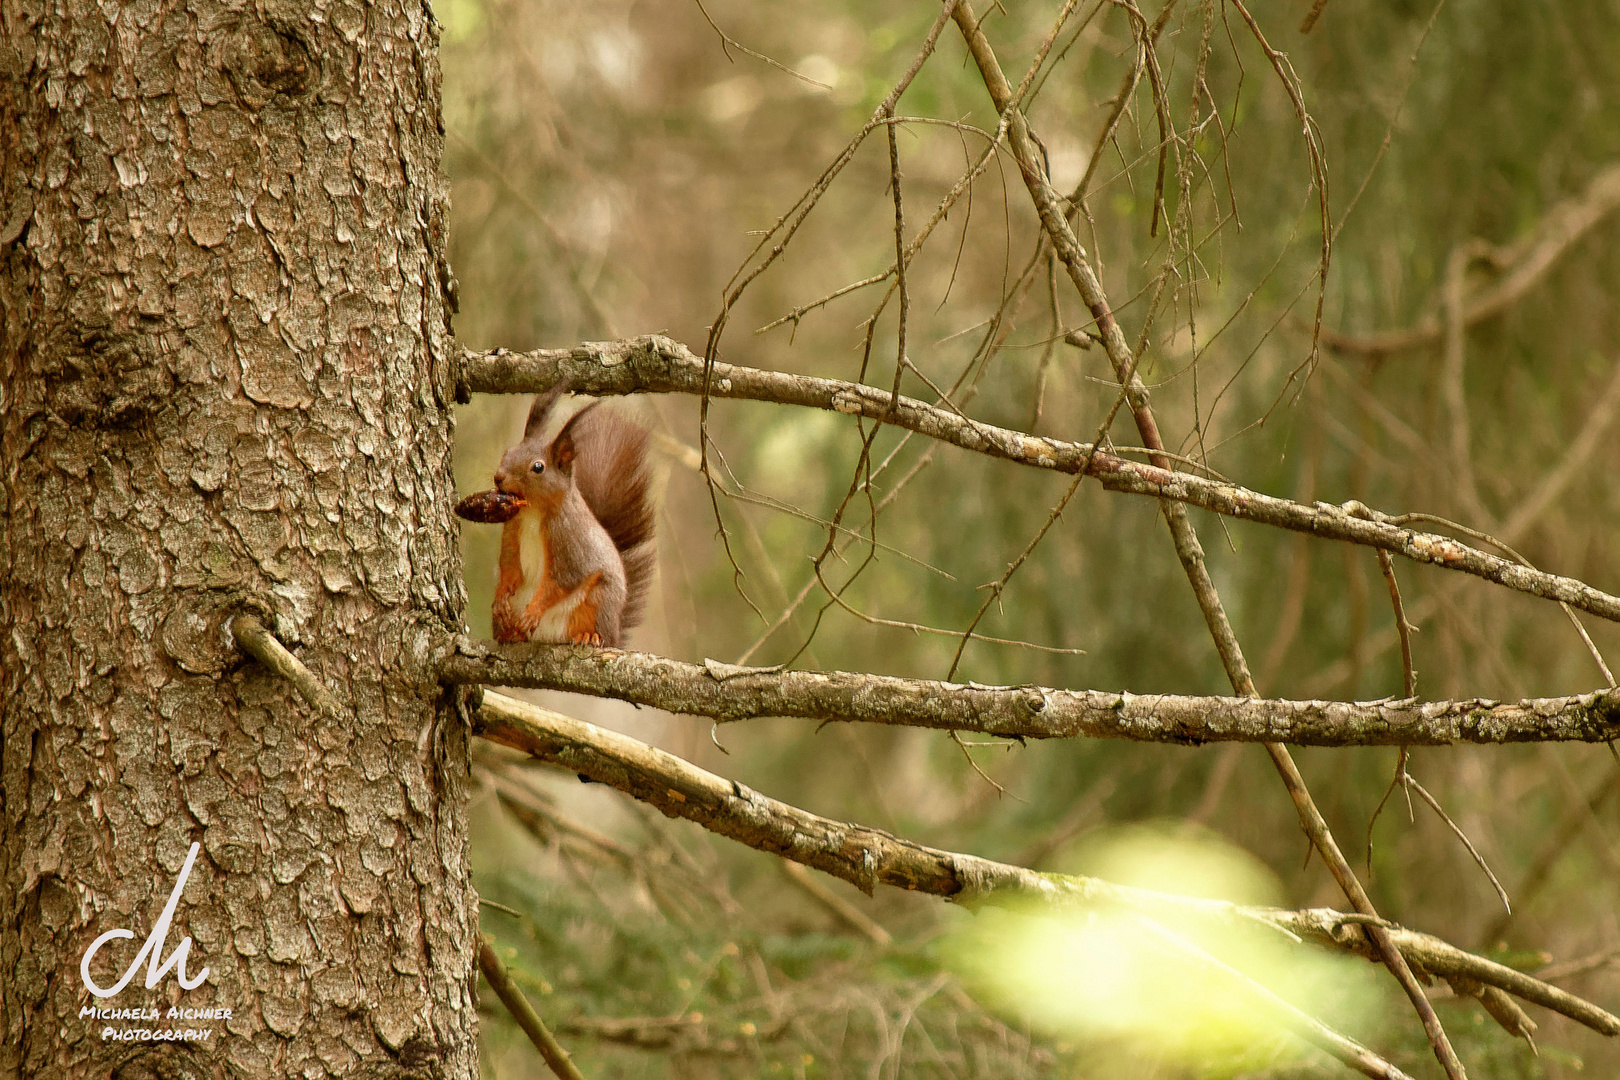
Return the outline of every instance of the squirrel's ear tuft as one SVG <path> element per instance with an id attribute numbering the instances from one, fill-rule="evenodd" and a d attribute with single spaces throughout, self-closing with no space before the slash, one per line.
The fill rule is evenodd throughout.
<path id="1" fill-rule="evenodd" d="M 551 412 L 560 399 L 568 390 L 567 379 L 561 379 L 548 390 L 534 398 L 525 427 L 524 439 L 536 438 L 543 430 Z"/>
<path id="2" fill-rule="evenodd" d="M 551 445 L 551 454 L 553 462 L 559 467 L 568 468 L 578 454 L 574 438 L 576 423 L 600 403 L 594 401 L 574 414 L 563 427 Z"/>

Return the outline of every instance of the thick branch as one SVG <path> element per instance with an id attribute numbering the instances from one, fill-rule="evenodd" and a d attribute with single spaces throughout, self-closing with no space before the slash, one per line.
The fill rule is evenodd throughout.
<path id="1" fill-rule="evenodd" d="M 939 407 L 862 384 L 715 363 L 710 396 L 792 404 L 877 419 L 962 448 L 1027 465 L 1075 474 L 1090 460 L 1088 472 L 1110 491 L 1167 499 L 1238 519 L 1381 549 L 1416 561 L 1477 576 L 1520 592 L 1562 602 L 1612 621 L 1620 621 L 1620 599 L 1574 579 L 1531 569 L 1440 535 L 1401 527 L 1375 513 L 1370 520 L 1324 502 L 1310 506 L 1228 484 L 1125 459 L 1094 449 L 1092 445 L 1039 437 L 974 421 Z M 669 338 L 655 335 L 623 341 L 588 343 L 573 349 L 512 352 L 465 353 L 465 374 L 471 391 L 498 393 L 540 392 L 565 375 L 576 391 L 597 395 L 674 392 L 700 394 L 704 385 L 703 360 Z"/>
<path id="2" fill-rule="evenodd" d="M 1223 741 L 1278 742 L 1322 746 L 1488 744 L 1530 741 L 1602 742 L 1620 737 L 1620 690 L 1507 703 L 1486 700 L 1358 703 L 1135 694 L 1086 690 L 968 685 L 849 672 L 824 672 L 737 667 L 712 661 L 696 665 L 651 654 L 567 646 L 462 641 L 439 665 L 442 682 L 551 689 L 624 700 L 669 711 L 731 721 L 770 716 L 798 717 L 821 721 L 869 722 L 971 732 L 1008 738 L 1112 738 L 1183 744 Z"/>
<path id="3" fill-rule="evenodd" d="M 1161 894 L 1084 877 L 1042 872 L 916 844 L 871 827 L 824 818 L 771 798 L 630 737 L 488 691 L 475 715 L 475 733 L 647 802 L 669 816 L 685 818 L 755 849 L 774 853 L 848 881 L 870 894 L 879 884 L 941 896 L 969 906 L 987 904 L 1024 908 L 1033 905 L 1057 911 L 1108 908 L 1172 920 L 1194 918 L 1235 927 L 1268 927 L 1327 948 L 1372 959 L 1376 956 L 1362 929 L 1366 919 L 1326 909 L 1281 910 Z M 1465 976 L 1554 1010 L 1606 1035 L 1620 1034 L 1620 1018 L 1534 978 L 1459 949 L 1429 935 L 1388 926 L 1388 933 L 1413 966 L 1440 977 Z"/>

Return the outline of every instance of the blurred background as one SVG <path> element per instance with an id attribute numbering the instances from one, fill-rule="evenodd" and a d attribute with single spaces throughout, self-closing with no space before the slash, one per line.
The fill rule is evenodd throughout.
<path id="1" fill-rule="evenodd" d="M 1298 31 L 1310 4 L 1254 0 L 1247 9 L 1294 77 L 1311 118 L 1308 142 L 1288 90 L 1235 4 L 1175 4 L 1133 81 L 1158 0 L 1137 19 L 1128 5 L 1079 3 L 1060 31 L 1025 104 L 1059 191 L 1087 184 L 1075 221 L 1150 385 L 1167 445 L 1199 467 L 1273 495 L 1439 515 L 1496 536 L 1538 566 L 1620 591 L 1620 172 L 1620 7 L 1473 0 L 1329 4 L 1309 36 Z M 1184 1043 L 1188 1027 L 1060 1018 L 997 990 L 994 923 L 933 900 L 787 874 L 776 860 L 484 748 L 474 863 L 486 930 L 588 1076 L 1296 1077 L 1343 1074 L 1287 1036 L 1257 1032 Z M 660 332 L 701 351 L 739 269 L 855 136 L 918 53 L 936 4 L 439 0 L 458 338 L 469 347 L 525 349 Z M 696 400 L 616 401 L 660 434 L 660 583 L 633 647 L 678 657 L 946 678 L 966 626 L 1066 492 L 1070 479 L 879 431 L 862 469 L 863 434 L 851 417 L 749 402 L 714 402 L 709 422 L 716 500 L 699 474 Z M 636 735 L 785 801 L 936 846 L 1032 866 L 1294 906 L 1341 906 L 1261 748 L 1082 742 L 961 747 L 942 733 L 779 720 L 725 726 L 555 694 L 550 706 Z M 1297 759 L 1383 915 L 1526 967 L 1612 1009 L 1620 1004 L 1620 767 L 1604 746 L 1417 749 L 1409 767 L 1470 838 L 1513 898 L 1513 915 L 1441 818 L 1398 795 L 1372 820 L 1395 769 L 1395 749 L 1301 750 Z M 1092 440 L 1117 393 L 1106 357 L 1063 340 L 1088 327 L 1086 310 L 1045 252 L 1015 163 L 994 157 L 909 264 L 906 394 L 935 401 L 938 388 L 974 418 L 1064 439 Z M 953 679 L 1146 692 L 1230 692 L 1154 503 L 1083 486 L 984 615 L 958 661 Z M 1392 608 L 1375 554 L 1192 511 L 1218 586 L 1263 695 L 1368 699 L 1404 693 Z M 726 362 L 892 385 L 898 300 L 879 307 L 892 278 L 811 306 L 895 261 L 888 139 L 879 127 L 822 195 L 781 256 L 729 310 L 718 354 Z M 1597 661 L 1556 605 L 1397 560 L 1421 696 L 1507 698 L 1585 692 L 1607 683 Z M 985 150 L 997 116 L 953 26 L 895 109 L 908 243 Z M 1467 1004 L 1441 1001 L 1442 1015 L 1475 1077 L 1620 1075 L 1620 1048 L 1539 1010 L 1538 1057 Z M 1394 983 L 1359 963 L 1321 978 L 1310 1007 L 1418 1076 L 1435 1066 Z M 456 481 L 479 491 L 520 430 L 527 400 L 481 397 L 460 411 Z M 997 7 L 984 27 L 1015 86 L 1053 29 L 1057 2 Z M 498 529 L 463 525 L 472 630 L 487 637 Z M 536 1076 L 541 1062 L 485 993 L 486 1076 Z M 1112 963 L 1082 949 L 1044 995 L 1079 994 Z M 1620 627 L 1586 619 L 1595 648 L 1620 663 Z M 1193 870 L 1211 859 L 1240 868 L 1212 884 Z M 1121 448 L 1140 443 L 1127 413 L 1110 431 Z M 1330 271 L 1321 278 L 1324 219 L 1332 238 Z"/>

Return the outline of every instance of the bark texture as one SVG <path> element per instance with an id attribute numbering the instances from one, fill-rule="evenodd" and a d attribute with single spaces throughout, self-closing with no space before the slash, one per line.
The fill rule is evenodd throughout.
<path id="1" fill-rule="evenodd" d="M 459 625 L 465 595 L 450 513 L 453 369 L 448 326 L 436 25 L 422 2 L 91 3 L 0 0 L 0 435 L 6 483 L 0 534 L 3 825 L 0 829 L 0 1076 L 474 1077 L 478 1065 L 471 988 L 477 939 L 465 848 L 466 730 L 458 694 L 439 689 L 428 642 Z M 182 991 L 172 972 L 148 991 L 140 974 L 115 998 L 93 999 L 80 979 L 79 960 L 94 937 L 118 927 L 135 933 L 99 951 L 91 973 L 103 987 L 115 983 L 158 918 L 193 841 L 202 843 L 163 953 L 192 936 L 188 973 L 210 969 L 203 985 Z M 342 709 L 318 714 L 280 677 L 236 652 L 227 623 L 241 613 L 257 615 L 315 671 Z M 226 1022 L 105 1022 L 78 1017 L 84 1004 L 128 1008 L 231 1008 Z M 103 1041 L 102 1028 L 212 1027 L 210 1040 L 185 1044 Z"/>

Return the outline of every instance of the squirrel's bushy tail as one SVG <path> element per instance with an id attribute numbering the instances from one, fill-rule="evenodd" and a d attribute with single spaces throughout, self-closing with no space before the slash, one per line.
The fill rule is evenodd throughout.
<path id="1" fill-rule="evenodd" d="M 574 480 L 585 502 L 607 532 L 621 555 L 627 580 L 627 595 L 620 621 L 621 631 L 640 624 L 656 561 L 654 540 L 655 516 L 647 454 L 650 435 L 641 426 L 613 412 L 592 406 L 577 416 L 572 425 L 577 453 Z"/>
<path id="2" fill-rule="evenodd" d="M 654 539 L 655 514 L 648 457 L 649 433 L 637 423 L 593 403 L 576 413 L 566 424 L 575 446 L 574 482 L 589 509 L 612 539 L 625 569 L 627 594 L 620 620 L 621 633 L 640 623 L 656 563 Z M 550 389 L 534 398 L 525 433 L 525 439 L 539 439 L 555 406 L 569 387 L 561 380 Z"/>

